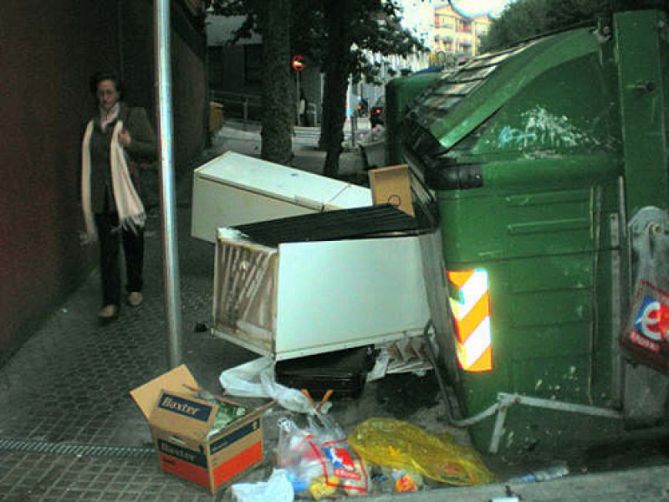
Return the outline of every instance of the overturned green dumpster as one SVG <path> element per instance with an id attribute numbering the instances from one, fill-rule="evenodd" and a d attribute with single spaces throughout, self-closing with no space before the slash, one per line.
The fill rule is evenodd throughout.
<path id="1" fill-rule="evenodd" d="M 663 424 L 667 397 L 667 376 L 640 363 L 621 350 L 619 340 L 626 327 L 641 265 L 637 242 L 652 240 L 658 245 L 667 242 L 668 160 L 669 37 L 665 14 L 657 11 L 621 12 L 595 26 L 571 30 L 525 42 L 502 52 L 481 55 L 433 84 L 403 120 L 403 153 L 430 188 L 436 191 L 458 366 L 455 384 L 462 412 L 476 447 L 498 453 L 575 445 L 635 427 Z"/>
<path id="2" fill-rule="evenodd" d="M 415 98 L 419 95 L 439 77 L 439 72 L 431 72 L 419 73 L 414 75 L 394 78 L 387 83 L 385 90 L 386 101 L 385 106 L 386 126 L 386 165 L 393 165 L 406 163 L 402 150 L 399 134 L 401 129 L 400 124 L 403 116 Z"/>

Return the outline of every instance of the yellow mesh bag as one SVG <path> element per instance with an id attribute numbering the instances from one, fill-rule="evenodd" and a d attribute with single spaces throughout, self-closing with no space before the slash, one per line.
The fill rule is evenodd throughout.
<path id="1" fill-rule="evenodd" d="M 483 484 L 494 481 L 494 476 L 483 463 L 480 457 L 472 448 L 457 444 L 450 434 L 445 433 L 438 437 L 424 431 L 418 427 L 407 422 L 386 418 L 370 418 L 358 426 L 349 437 L 349 441 L 363 459 L 377 465 L 416 472 L 436 481 L 458 486 Z"/>

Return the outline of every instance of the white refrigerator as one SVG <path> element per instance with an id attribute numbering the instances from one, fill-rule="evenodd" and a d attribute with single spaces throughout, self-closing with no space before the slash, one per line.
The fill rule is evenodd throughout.
<path id="1" fill-rule="evenodd" d="M 191 236 L 215 243 L 217 228 L 234 226 L 337 209 L 348 209 L 373 205 L 371 191 L 367 188 L 232 152 L 226 152 L 196 169 L 194 173 Z"/>

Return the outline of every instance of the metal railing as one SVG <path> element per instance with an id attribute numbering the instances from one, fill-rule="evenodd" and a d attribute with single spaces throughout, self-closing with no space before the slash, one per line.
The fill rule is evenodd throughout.
<path id="1" fill-rule="evenodd" d="M 224 115 L 235 115 L 238 113 L 245 123 L 248 121 L 251 115 L 260 117 L 260 112 L 262 107 L 261 96 L 254 94 L 237 93 L 225 91 L 220 91 L 210 90 L 210 97 L 211 101 L 220 102 L 224 107 Z"/>
<path id="2" fill-rule="evenodd" d="M 246 123 L 252 116 L 259 120 L 261 116 L 262 102 L 261 96 L 257 94 L 239 93 L 224 91 L 210 90 L 210 100 L 222 104 L 224 108 L 224 115 L 233 116 L 239 116 Z M 312 103 L 308 103 L 306 113 L 311 126 L 319 126 L 318 114 L 316 104 Z"/>

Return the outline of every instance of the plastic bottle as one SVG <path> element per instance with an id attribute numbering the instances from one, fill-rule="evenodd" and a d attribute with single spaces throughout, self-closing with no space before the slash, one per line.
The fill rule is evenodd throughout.
<path id="1" fill-rule="evenodd" d="M 528 483 L 546 481 L 561 478 L 567 476 L 569 473 L 569 469 L 566 463 L 559 463 L 545 469 L 530 472 L 524 475 L 509 480 L 510 483 Z"/>

